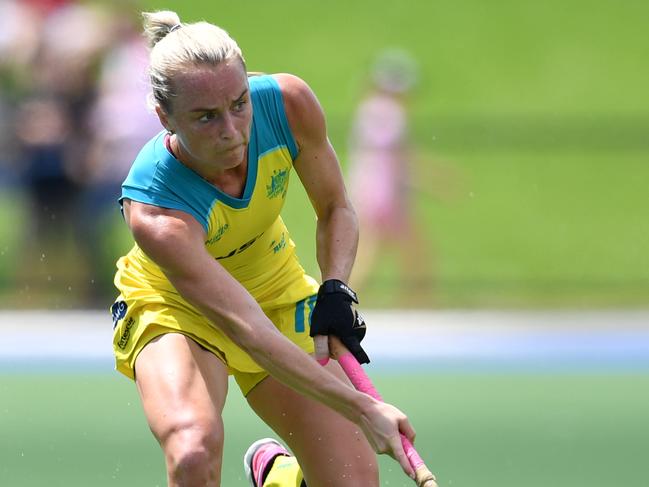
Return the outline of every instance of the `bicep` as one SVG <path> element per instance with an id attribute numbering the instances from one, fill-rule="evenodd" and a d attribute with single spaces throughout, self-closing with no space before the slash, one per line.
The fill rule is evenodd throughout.
<path id="1" fill-rule="evenodd" d="M 279 75 L 278 80 L 283 92 L 286 112 L 289 124 L 296 140 L 299 150 L 298 156 L 294 162 L 294 166 L 317 213 L 320 217 L 333 207 L 349 206 L 349 202 L 346 194 L 344 182 L 337 155 L 327 136 L 326 122 L 324 113 L 315 95 L 309 87 L 301 79 L 288 75 Z"/>
<path id="2" fill-rule="evenodd" d="M 204 231 L 201 225 L 191 216 L 181 211 L 165 209 L 131 201 L 127 220 L 135 240 L 140 248 L 160 267 L 170 280 L 186 275 L 192 276 L 204 266 L 206 258 L 211 260 L 204 246 Z"/>

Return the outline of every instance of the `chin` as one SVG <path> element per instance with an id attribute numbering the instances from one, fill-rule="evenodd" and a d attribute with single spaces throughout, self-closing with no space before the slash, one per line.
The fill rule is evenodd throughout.
<path id="1" fill-rule="evenodd" d="M 238 146 L 236 147 L 231 149 L 223 152 L 222 155 L 223 158 L 228 160 L 233 159 L 238 159 L 240 163 L 241 162 L 245 153 L 245 147 L 243 146 Z"/>
<path id="2" fill-rule="evenodd" d="M 230 151 L 222 152 L 212 159 L 217 164 L 224 167 L 224 169 L 227 169 L 236 167 L 242 163 L 244 159 L 245 151 L 241 150 L 232 150 Z"/>

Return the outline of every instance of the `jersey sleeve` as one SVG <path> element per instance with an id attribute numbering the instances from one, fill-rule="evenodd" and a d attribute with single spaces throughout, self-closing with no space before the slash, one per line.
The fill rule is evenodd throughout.
<path id="1" fill-rule="evenodd" d="M 214 198 L 202 190 L 202 185 L 197 185 L 195 179 L 199 177 L 189 169 L 182 165 L 172 161 L 173 157 L 167 154 L 162 141 L 156 138 L 144 147 L 138 156 L 122 186 L 120 201 L 127 199 L 159 207 L 182 211 L 192 215 L 203 227 L 205 231 L 209 232 L 209 211 Z"/>
<path id="2" fill-rule="evenodd" d="M 277 81 L 269 75 L 251 77 L 249 81 L 252 95 L 253 110 L 261 116 L 256 116 L 257 129 L 261 140 L 261 146 L 270 146 L 275 145 L 270 141 L 277 141 L 288 148 L 293 160 L 297 159 L 298 151 L 297 146 L 286 116 L 284 102 L 280 87 Z"/>

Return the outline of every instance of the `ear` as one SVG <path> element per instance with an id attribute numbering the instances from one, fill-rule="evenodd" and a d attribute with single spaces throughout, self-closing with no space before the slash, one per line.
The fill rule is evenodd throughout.
<path id="1" fill-rule="evenodd" d="M 155 110 L 158 117 L 162 125 L 168 132 L 172 133 L 174 132 L 172 128 L 170 123 L 169 116 L 166 112 L 160 105 L 156 104 L 155 106 Z"/>

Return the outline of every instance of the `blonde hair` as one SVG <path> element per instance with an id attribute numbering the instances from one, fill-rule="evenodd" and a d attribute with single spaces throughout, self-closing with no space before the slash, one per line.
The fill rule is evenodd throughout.
<path id="1" fill-rule="evenodd" d="M 171 99 L 175 94 L 172 82 L 174 75 L 186 66 L 206 64 L 215 66 L 224 61 L 235 59 L 240 60 L 245 71 L 245 62 L 240 48 L 227 32 L 219 27 L 204 21 L 187 24 L 181 23 L 178 14 L 172 11 L 160 11 L 143 13 L 144 23 L 144 33 L 151 49 L 150 56 L 149 76 L 152 89 L 152 105 L 159 104 L 166 112 L 170 113 Z"/>

